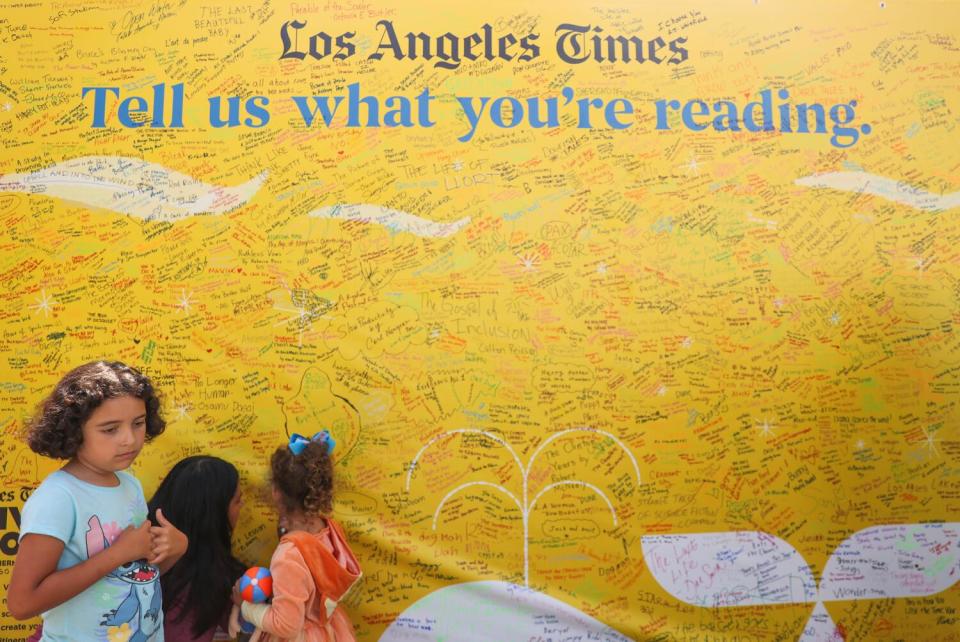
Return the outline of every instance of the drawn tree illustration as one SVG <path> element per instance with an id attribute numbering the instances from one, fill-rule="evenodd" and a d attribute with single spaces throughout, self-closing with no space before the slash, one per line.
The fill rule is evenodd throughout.
<path id="1" fill-rule="evenodd" d="M 337 465 L 345 465 L 353 455 L 360 440 L 363 428 L 362 415 L 356 404 L 347 397 L 334 392 L 332 378 L 324 370 L 315 366 L 309 366 L 303 371 L 296 389 L 290 397 L 276 396 L 282 418 L 286 440 L 294 433 L 298 433 L 310 436 L 320 428 L 327 428 L 337 441 Z"/>
<path id="2" fill-rule="evenodd" d="M 486 481 L 473 481 L 462 484 L 449 491 L 437 505 L 433 517 L 432 528 L 436 531 L 438 518 L 446 502 L 463 490 L 476 486 L 484 486 L 498 490 L 512 500 L 521 513 L 523 530 L 524 586 L 529 587 L 529 517 L 542 496 L 553 489 L 564 486 L 579 486 L 589 488 L 605 502 L 610 511 L 615 528 L 617 524 L 617 515 L 612 503 L 603 491 L 595 485 L 585 481 L 574 479 L 566 479 L 550 483 L 544 486 L 530 500 L 530 473 L 537 458 L 550 443 L 566 435 L 580 432 L 592 436 L 598 436 L 612 441 L 623 450 L 631 463 L 636 474 L 637 484 L 640 484 L 640 471 L 635 457 L 621 440 L 607 432 L 587 427 L 578 427 L 564 430 L 551 435 L 533 452 L 525 468 L 512 446 L 497 435 L 487 431 L 475 429 L 461 429 L 448 431 L 434 437 L 427 442 L 414 457 L 407 472 L 405 488 L 409 493 L 413 473 L 423 454 L 435 443 L 459 435 L 477 435 L 490 440 L 505 448 L 512 457 L 521 474 L 522 484 L 520 498 L 502 485 Z"/>

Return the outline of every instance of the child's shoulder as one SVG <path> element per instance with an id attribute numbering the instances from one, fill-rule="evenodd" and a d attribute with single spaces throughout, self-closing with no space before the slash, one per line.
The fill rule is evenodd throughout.
<path id="1" fill-rule="evenodd" d="M 139 502 L 147 502 L 142 485 L 138 478 L 132 474 L 124 471 L 116 471 L 119 482 L 119 487 L 125 497 L 132 498 Z"/>
<path id="2" fill-rule="evenodd" d="M 272 554 L 272 559 L 276 559 L 291 556 L 298 556 L 299 554 L 297 548 L 291 539 L 285 536 L 280 539 Z"/>
<path id="3" fill-rule="evenodd" d="M 128 472 L 124 471 L 116 471 L 115 474 L 116 474 L 121 485 L 128 485 L 136 487 L 142 491 L 142 485 L 138 478 L 132 474 Z"/>
<path id="4" fill-rule="evenodd" d="M 52 494 L 60 494 L 65 493 L 70 494 L 73 485 L 71 482 L 73 478 L 70 474 L 62 470 L 56 470 L 46 476 L 31 494 L 31 498 L 37 496 L 41 497 Z"/>
<path id="5" fill-rule="evenodd" d="M 142 486 L 137 478 L 131 474 L 123 471 L 116 472 L 119 483 L 117 487 L 97 486 L 81 480 L 62 469 L 49 473 L 31 494 L 27 501 L 36 497 L 35 503 L 41 499 L 48 500 L 59 498 L 85 496 L 92 492 L 98 493 L 115 491 L 119 489 L 126 493 L 143 494 Z"/>
<path id="6" fill-rule="evenodd" d="M 74 513 L 77 505 L 77 496 L 71 483 L 70 474 L 58 470 L 47 476 L 31 493 L 27 499 L 22 510 L 21 532 L 24 532 L 24 523 L 29 524 L 34 517 L 42 517 L 42 519 L 65 518 Z"/>

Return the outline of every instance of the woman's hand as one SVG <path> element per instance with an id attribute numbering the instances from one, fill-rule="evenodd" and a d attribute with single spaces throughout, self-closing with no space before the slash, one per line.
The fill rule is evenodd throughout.
<path id="1" fill-rule="evenodd" d="M 238 578 L 234 585 L 232 589 L 231 595 L 231 599 L 233 604 L 238 606 L 242 604 L 243 600 L 241 596 L 240 589 L 240 579 Z"/>
<path id="2" fill-rule="evenodd" d="M 151 547 L 149 564 L 161 565 L 161 570 L 172 567 L 186 551 L 189 543 L 187 536 L 175 527 L 163 514 L 161 508 L 156 509 L 156 519 L 160 525 L 150 527 Z"/>

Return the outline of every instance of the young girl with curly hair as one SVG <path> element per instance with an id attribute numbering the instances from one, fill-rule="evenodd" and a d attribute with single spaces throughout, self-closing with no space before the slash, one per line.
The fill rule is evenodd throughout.
<path id="1" fill-rule="evenodd" d="M 355 640 L 352 624 L 339 604 L 361 576 L 360 567 L 346 541 L 342 528 L 330 516 L 333 499 L 333 465 L 330 454 L 334 442 L 325 430 L 309 440 L 299 435 L 291 437 L 289 445 L 277 449 L 271 457 L 271 477 L 273 498 L 279 513 L 280 542 L 271 559 L 270 568 L 273 580 L 272 604 L 254 604 L 240 601 L 237 584 L 234 588 L 234 603 L 241 605 L 242 616 L 267 635 L 260 637 L 261 641 L 295 640 L 299 642 L 351 642 Z"/>
<path id="2" fill-rule="evenodd" d="M 16 619 L 27 619 L 43 613 L 44 625 L 41 640 L 97 641 L 119 637 L 132 642 L 162 642 L 164 638 L 160 573 L 173 566 L 187 548 L 187 538 L 157 510 L 157 527 L 151 524 L 142 488 L 137 478 L 126 472 L 146 443 L 163 432 L 166 425 L 160 414 L 160 403 L 149 378 L 123 363 L 98 361 L 81 366 L 67 373 L 54 388 L 29 428 L 28 444 L 38 454 L 68 461 L 61 469 L 50 474 L 33 493 L 23 508 L 19 547 L 7 594 L 8 610 Z"/>

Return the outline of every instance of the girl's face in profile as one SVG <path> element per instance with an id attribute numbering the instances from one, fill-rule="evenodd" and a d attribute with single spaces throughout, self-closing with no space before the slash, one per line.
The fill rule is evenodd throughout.
<path id="1" fill-rule="evenodd" d="M 237 523 L 240 511 L 243 505 L 242 493 L 239 482 L 238 483 L 234 494 L 228 506 L 228 521 L 231 529 L 235 528 Z"/>
<path id="2" fill-rule="evenodd" d="M 275 484 L 271 484 L 271 497 L 274 504 L 278 508 L 282 506 L 282 495 L 278 489 Z"/>

